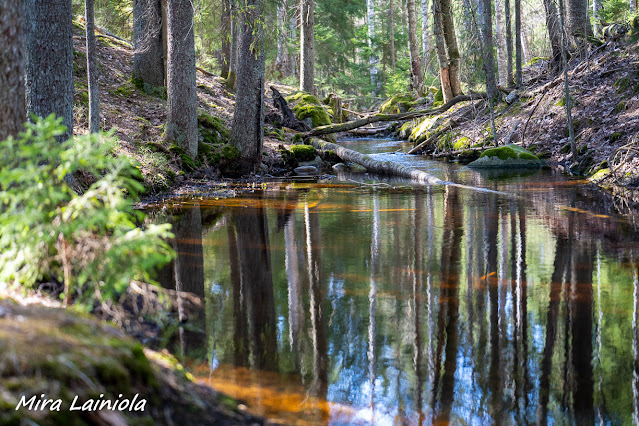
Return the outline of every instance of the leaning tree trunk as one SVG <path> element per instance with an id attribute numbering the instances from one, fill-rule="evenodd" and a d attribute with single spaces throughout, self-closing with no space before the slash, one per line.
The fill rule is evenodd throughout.
<path id="1" fill-rule="evenodd" d="M 381 89 L 381 82 L 378 78 L 378 73 L 377 64 L 378 60 L 374 52 L 373 41 L 375 37 L 375 19 L 374 0 L 366 0 L 367 9 L 368 29 L 368 45 L 370 53 L 369 60 L 369 71 L 372 88 L 372 93 L 373 97 L 379 96 Z"/>
<path id="2" fill-rule="evenodd" d="M 460 78 L 460 56 L 454 22 L 451 0 L 440 0 L 442 11 L 442 26 L 444 35 L 444 39 L 446 43 L 446 49 L 448 53 L 448 66 L 451 89 L 453 97 L 458 96 L 462 94 Z"/>
<path id="3" fill-rule="evenodd" d="M 553 0 L 543 0 L 545 11 L 546 21 L 552 52 L 552 66 L 555 71 L 560 70 L 562 50 L 562 34 L 557 13 L 557 9 Z M 525 36 L 522 32 L 522 41 Z"/>
<path id="4" fill-rule="evenodd" d="M 4 140 L 8 137 L 17 135 L 26 119 L 24 75 L 23 51 L 24 39 L 24 21 L 22 0 L 0 0 L 0 104 L 3 110 L 0 116 L 0 140 Z"/>
<path id="5" fill-rule="evenodd" d="M 521 9 L 521 0 L 514 0 L 515 16 L 515 82 L 517 87 L 521 87 L 523 82 L 522 59 L 523 59 L 522 42 Z"/>
<path id="6" fill-rule="evenodd" d="M 85 0 L 86 41 L 87 65 L 88 92 L 89 98 L 89 129 L 90 133 L 96 133 L 100 131 L 100 113 L 99 90 L 97 74 L 96 47 L 94 15 L 94 0 Z"/>
<path id="7" fill-rule="evenodd" d="M 52 113 L 63 118 L 63 124 L 67 127 L 67 131 L 59 137 L 60 142 L 69 139 L 73 134 L 73 96 L 74 92 L 73 73 L 72 7 L 72 0 L 25 0 L 24 4 L 25 18 L 26 107 L 29 115 L 34 114 L 41 117 L 45 117 Z"/>
<path id="8" fill-rule="evenodd" d="M 260 164 L 263 140 L 264 118 L 264 76 L 265 68 L 264 29 L 260 21 L 263 10 L 263 0 L 242 0 L 242 13 L 244 17 L 240 37 L 236 102 L 231 133 L 231 144 L 239 150 L 239 157 L 232 170 L 226 171 L 235 174 L 244 174 L 254 171 L 256 166 Z"/>
<path id="9" fill-rule="evenodd" d="M 313 95 L 314 91 L 314 5 L 314 0 L 300 0 L 301 25 L 300 38 L 300 89 Z"/>
<path id="10" fill-rule="evenodd" d="M 433 0 L 433 31 L 435 39 L 437 56 L 439 65 L 439 73 L 444 103 L 453 98 L 453 97 L 450 79 L 448 57 L 446 51 L 446 46 L 443 32 L 442 13 L 442 5 L 440 0 Z"/>
<path id="11" fill-rule="evenodd" d="M 190 0 L 168 0 L 168 55 L 167 62 L 168 68 L 167 83 L 167 120 L 165 130 L 164 139 L 179 146 L 189 155 L 194 158 L 198 155 L 198 146 L 197 109 L 196 72 L 193 19 L 193 7 Z"/>
<path id="12" fill-rule="evenodd" d="M 514 87 L 513 70 L 512 62 L 513 56 L 513 45 L 512 34 L 511 11 L 510 0 L 505 0 L 505 20 L 506 50 L 507 71 L 508 87 Z"/>
<path id="13" fill-rule="evenodd" d="M 221 69 L 220 73 L 222 78 L 228 78 L 231 58 L 231 45 L 232 17 L 231 0 L 222 0 L 221 29 Z"/>
<path id="14" fill-rule="evenodd" d="M 133 0 L 133 36 L 134 52 L 133 77 L 138 80 L 141 84 L 149 89 L 165 86 L 165 58 L 163 36 L 162 4 L 161 0 Z"/>
<path id="15" fill-rule="evenodd" d="M 409 48 L 413 89 L 417 95 L 421 95 L 423 92 L 423 79 L 419 54 L 419 49 L 417 39 L 417 24 L 416 17 L 415 0 L 407 0 L 406 3 L 408 19 L 409 39 Z"/>
<path id="16" fill-rule="evenodd" d="M 503 0 L 495 0 L 495 33 L 497 45 L 497 59 L 499 82 L 499 86 L 506 87 L 508 84 L 508 78 L 506 60 L 506 39 L 504 31 L 505 26 L 504 21 L 504 4 Z"/>

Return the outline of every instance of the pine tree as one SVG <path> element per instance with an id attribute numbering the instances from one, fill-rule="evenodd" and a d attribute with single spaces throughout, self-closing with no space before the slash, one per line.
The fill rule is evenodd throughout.
<path id="1" fill-rule="evenodd" d="M 91 133 L 97 133 L 100 129 L 100 111 L 99 90 L 97 74 L 98 72 L 96 58 L 97 53 L 96 48 L 94 14 L 94 0 L 85 0 L 86 41 L 87 63 L 87 74 L 89 102 L 89 129 Z"/>
<path id="2" fill-rule="evenodd" d="M 300 0 L 301 25 L 300 38 L 300 89 L 312 94 L 314 93 L 314 76 L 315 46 L 314 27 L 315 23 L 314 16 L 314 9 L 315 5 L 314 0 Z"/>
<path id="3" fill-rule="evenodd" d="M 163 28 L 162 15 L 162 0 L 133 0 L 133 30 L 134 54 L 133 77 L 149 90 L 156 87 L 161 87 L 165 86 L 165 61 Z"/>
<path id="4" fill-rule="evenodd" d="M 417 39 L 417 21 L 415 5 L 415 0 L 406 0 L 406 5 L 408 21 L 409 43 L 409 48 L 411 68 L 411 73 L 413 89 L 415 93 L 420 94 L 423 92 L 423 79 L 419 54 L 419 49 Z"/>
<path id="5" fill-rule="evenodd" d="M 23 69 L 24 21 L 22 0 L 0 0 L 0 105 L 2 105 L 2 112 L 0 116 L 0 141 L 4 140 L 9 136 L 16 136 L 21 129 L 23 124 L 26 120 L 25 91 Z"/>

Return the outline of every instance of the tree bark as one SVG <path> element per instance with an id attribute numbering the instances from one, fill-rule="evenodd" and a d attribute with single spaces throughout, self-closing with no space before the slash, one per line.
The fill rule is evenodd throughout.
<path id="1" fill-rule="evenodd" d="M 161 0 L 133 0 L 133 36 L 134 54 L 133 77 L 140 80 L 143 85 L 148 85 L 148 89 L 165 86 L 165 56 L 163 38 L 163 33 L 162 4 Z"/>
<path id="2" fill-rule="evenodd" d="M 504 4 L 503 0 L 495 0 L 495 33 L 497 45 L 497 59 L 499 82 L 499 86 L 506 87 L 508 84 L 508 78 L 506 60 L 506 39 L 504 29 L 505 29 L 504 16 Z"/>
<path id="3" fill-rule="evenodd" d="M 275 62 L 275 67 L 280 77 L 284 77 L 290 74 L 290 58 L 288 52 L 288 28 L 289 24 L 288 13 L 288 0 L 285 0 L 278 4 L 277 9 L 277 54 Z"/>
<path id="4" fill-rule="evenodd" d="M 505 8 L 505 21 L 506 51 L 506 67 L 507 75 L 508 87 L 514 87 L 513 70 L 512 62 L 513 58 L 513 45 L 512 34 L 511 11 L 510 0 L 504 0 Z"/>
<path id="5" fill-rule="evenodd" d="M 314 5 L 314 0 L 300 0 L 301 25 L 300 40 L 300 89 L 314 95 Z"/>
<path id="6" fill-rule="evenodd" d="M 409 41 L 409 47 L 411 70 L 412 83 L 414 92 L 419 95 L 423 93 L 423 79 L 419 55 L 419 51 L 417 39 L 417 26 L 416 15 L 415 0 L 407 0 L 406 3 L 408 19 Z"/>
<path id="7" fill-rule="evenodd" d="M 231 55 L 232 23 L 231 25 L 232 17 L 231 0 L 222 0 L 221 30 L 221 54 L 222 60 L 220 65 L 221 69 L 220 73 L 222 78 L 228 78 L 229 74 Z"/>
<path id="8" fill-rule="evenodd" d="M 72 9 L 72 0 L 52 0 L 48 1 L 34 0 L 24 0 L 25 21 L 26 107 L 29 115 L 34 114 L 41 117 L 45 117 L 52 113 L 63 118 L 63 124 L 67 127 L 67 131 L 59 137 L 60 142 L 69 139 L 73 134 L 73 96 L 74 92 L 73 73 Z"/>
<path id="9" fill-rule="evenodd" d="M 515 83 L 517 87 L 521 87 L 523 83 L 522 58 L 523 53 L 522 50 L 522 40 L 521 13 L 521 0 L 514 0 L 515 16 Z"/>
<path id="10" fill-rule="evenodd" d="M 229 90 L 235 90 L 237 78 L 238 59 L 239 39 L 240 39 L 241 19 L 237 6 L 237 0 L 230 0 L 231 14 L 231 34 L 230 49 L 229 70 L 227 78 L 226 85 Z"/>
<path id="11" fill-rule="evenodd" d="M 565 29 L 571 37 L 573 42 L 578 46 L 586 46 L 586 36 L 592 36 L 592 29 L 588 15 L 588 0 L 567 0 L 566 9 Z"/>
<path id="12" fill-rule="evenodd" d="M 601 18 L 601 12 L 603 9 L 603 0 L 593 0 L 593 32 L 595 35 L 599 35 L 601 30 L 601 26 L 600 22 Z M 631 5 L 635 0 L 630 0 Z"/>
<path id="13" fill-rule="evenodd" d="M 86 41 L 87 65 L 88 92 L 89 98 L 89 129 L 90 133 L 96 133 L 100 131 L 100 113 L 99 88 L 97 75 L 98 71 L 96 57 L 97 54 L 96 49 L 94 16 L 94 0 L 85 0 Z"/>
<path id="14" fill-rule="evenodd" d="M 548 31 L 552 52 L 552 60 L 551 62 L 554 70 L 559 70 L 561 62 L 562 48 L 561 49 L 562 43 L 561 28 L 559 24 L 559 20 L 557 14 L 557 9 L 553 0 L 543 0 L 544 4 L 546 20 L 546 24 Z M 522 38 L 525 36 L 523 33 Z"/>
<path id="15" fill-rule="evenodd" d="M 0 0 L 0 104 L 3 110 L 0 116 L 0 140 L 4 140 L 10 136 L 17 136 L 27 118 L 25 102 L 24 67 L 23 55 L 24 33 L 23 0 Z"/>
<path id="16" fill-rule="evenodd" d="M 396 63 L 395 41 L 394 24 L 394 11 L 393 0 L 390 0 L 389 15 L 390 13 L 390 38 L 391 60 L 391 64 L 393 71 L 395 71 Z"/>
<path id="17" fill-rule="evenodd" d="M 194 43 L 193 12 L 191 0 L 168 0 L 168 34 L 167 117 L 164 138 L 171 143 L 175 143 L 194 159 L 197 155 L 198 149 L 197 107 L 195 49 Z"/>
<path id="18" fill-rule="evenodd" d="M 453 98 L 448 65 L 448 56 L 446 52 L 446 45 L 443 32 L 442 5 L 440 0 L 433 0 L 433 32 L 435 40 L 437 56 L 439 65 L 439 73 L 444 103 Z"/>
<path id="19" fill-rule="evenodd" d="M 462 94 L 460 78 L 460 56 L 455 29 L 451 0 L 438 0 L 441 2 L 442 12 L 442 24 L 447 53 L 448 53 L 448 66 L 451 89 L 453 98 Z"/>
<path id="20" fill-rule="evenodd" d="M 264 31 L 263 24 L 259 22 L 263 11 L 263 0 L 242 0 L 242 7 L 243 23 L 241 31 L 238 58 L 238 70 L 236 102 L 231 133 L 231 144 L 237 148 L 240 154 L 235 167 L 235 173 L 244 174 L 251 172 L 260 164 L 263 140 L 264 116 L 264 80 L 265 64 Z"/>
<path id="21" fill-rule="evenodd" d="M 429 48 L 430 44 L 429 41 L 430 35 L 428 29 L 428 0 L 421 0 L 422 24 L 421 26 L 422 30 L 422 72 L 426 73 L 426 69 L 428 65 L 429 55 Z"/>
<path id="22" fill-rule="evenodd" d="M 374 52 L 373 42 L 375 37 L 375 19 L 374 0 L 366 0 L 367 9 L 368 29 L 368 45 L 370 53 L 369 60 L 369 71 L 372 88 L 372 96 L 377 97 L 381 92 L 381 82 L 378 78 L 378 71 L 377 66 L 378 60 Z"/>
<path id="23" fill-rule="evenodd" d="M 495 69 L 494 62 L 493 45 L 492 22 L 491 0 L 481 0 L 482 6 L 483 43 L 484 55 L 484 62 L 486 85 L 486 92 L 489 99 L 495 101 L 498 95 L 495 78 L 494 69 Z"/>

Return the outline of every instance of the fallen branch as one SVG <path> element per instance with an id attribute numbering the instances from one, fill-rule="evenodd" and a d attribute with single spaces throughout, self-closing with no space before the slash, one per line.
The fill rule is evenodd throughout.
<path id="1" fill-rule="evenodd" d="M 357 120 L 335 125 L 321 126 L 313 129 L 304 135 L 306 137 L 323 135 L 348 131 L 369 124 L 382 121 L 403 121 L 421 117 L 441 114 L 449 109 L 457 103 L 472 100 L 484 99 L 487 95 L 481 94 L 460 95 L 453 98 L 437 109 L 417 111 L 394 114 L 376 114 Z"/>
<path id="2" fill-rule="evenodd" d="M 197 70 L 206 75 L 211 77 L 215 77 L 216 75 L 208 71 L 207 71 L 200 67 L 196 66 L 196 70 Z"/>
<path id="3" fill-rule="evenodd" d="M 361 129 L 361 128 L 348 131 L 349 134 L 356 136 L 369 136 L 386 131 L 392 126 L 388 125 L 386 126 L 373 128 L 369 128 Z"/>

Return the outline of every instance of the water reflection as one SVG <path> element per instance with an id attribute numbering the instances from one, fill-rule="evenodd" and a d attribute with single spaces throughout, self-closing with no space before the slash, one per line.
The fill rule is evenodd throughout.
<path id="1" fill-rule="evenodd" d="M 206 306 L 199 314 L 184 317 L 177 339 L 182 351 L 193 359 L 193 369 L 203 380 L 245 402 L 252 409 L 282 423 L 314 424 L 551 423 L 628 423 L 639 418 L 639 288 L 635 258 L 637 232 L 583 184 L 554 183 L 555 175 L 537 176 L 532 183 L 521 177 L 506 182 L 468 175 L 493 188 L 526 194 L 526 199 L 471 192 L 457 188 L 377 189 L 348 186 L 279 183 L 228 203 L 204 200 L 176 205 L 175 245 L 178 257 L 168 274 L 170 286 L 202 296 Z"/>

